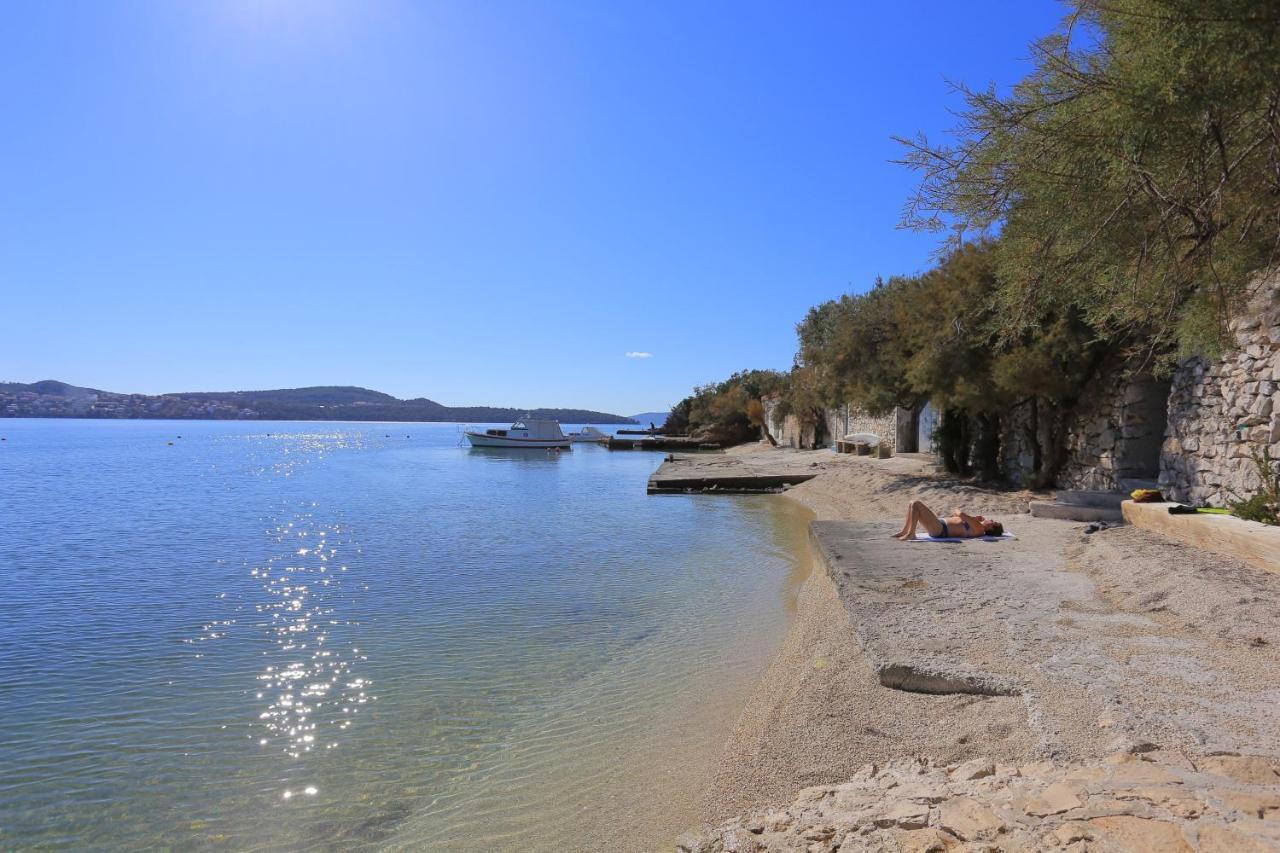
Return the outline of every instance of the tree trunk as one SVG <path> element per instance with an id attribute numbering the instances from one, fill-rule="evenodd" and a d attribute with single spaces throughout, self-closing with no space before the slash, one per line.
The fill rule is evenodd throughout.
<path id="1" fill-rule="evenodd" d="M 1057 477 L 1066 461 L 1066 438 L 1069 424 L 1074 420 L 1078 406 L 1111 353 L 1109 349 L 1099 346 L 1090 356 L 1088 368 L 1084 374 L 1077 394 L 1072 398 L 1055 407 L 1054 416 L 1050 419 L 1048 446 L 1045 450 L 1042 467 L 1038 470 L 1032 482 L 1032 487 L 1037 489 L 1050 488 L 1056 485 Z"/>
<path id="2" fill-rule="evenodd" d="M 1040 438 L 1039 412 L 1040 402 L 1038 397 L 1032 396 L 1030 400 L 1030 410 L 1027 431 L 1033 459 L 1032 464 L 1032 471 L 1033 475 L 1041 470 L 1043 453 Z"/>
<path id="3" fill-rule="evenodd" d="M 1055 484 L 1056 478 L 1062 466 L 1065 462 L 1066 452 L 1065 444 L 1066 430 L 1064 423 L 1069 414 L 1069 410 L 1059 412 L 1057 417 L 1052 420 L 1049 427 L 1048 445 L 1044 450 L 1042 459 L 1043 465 L 1035 474 L 1032 479 L 1031 486 L 1035 489 L 1051 488 Z"/>
<path id="4" fill-rule="evenodd" d="M 827 422 L 825 412 L 821 410 L 817 410 L 814 414 L 814 445 L 815 449 L 826 445 L 827 441 Z"/>
<path id="5" fill-rule="evenodd" d="M 944 465 L 949 472 L 966 476 L 970 471 L 971 433 L 969 417 L 961 411 L 953 409 L 944 410 L 937 432 L 939 444 L 939 451 L 943 458 Z"/>
<path id="6" fill-rule="evenodd" d="M 1000 415 L 995 413 L 981 413 L 975 417 L 977 432 L 974 449 L 974 461 L 980 480 L 998 480 L 1001 475 L 999 434 L 1000 428 Z"/>

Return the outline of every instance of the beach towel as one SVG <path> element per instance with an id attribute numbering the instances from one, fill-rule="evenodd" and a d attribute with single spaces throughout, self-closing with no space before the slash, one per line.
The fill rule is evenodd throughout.
<path id="1" fill-rule="evenodd" d="M 956 543 L 977 540 L 992 542 L 1017 539 L 1012 533 L 1006 532 L 999 536 L 965 537 L 935 537 L 921 533 L 917 533 L 915 537 L 907 541 L 924 542 L 941 542 Z"/>

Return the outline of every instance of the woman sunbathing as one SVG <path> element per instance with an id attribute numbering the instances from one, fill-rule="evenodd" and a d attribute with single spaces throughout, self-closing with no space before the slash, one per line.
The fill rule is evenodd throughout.
<path id="1" fill-rule="evenodd" d="M 945 519 L 941 519 L 922 502 L 916 499 L 909 504 L 906 519 L 902 530 L 894 535 L 894 538 L 905 540 L 914 538 L 917 526 L 922 526 L 929 535 L 936 538 L 973 538 L 985 536 L 999 536 L 1003 534 L 1003 527 L 1000 522 L 980 516 L 969 515 L 957 508 Z"/>

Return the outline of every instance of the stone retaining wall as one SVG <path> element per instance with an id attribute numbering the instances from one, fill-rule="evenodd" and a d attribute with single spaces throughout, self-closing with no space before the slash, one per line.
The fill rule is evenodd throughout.
<path id="1" fill-rule="evenodd" d="M 1192 358 L 1180 364 L 1174 373 L 1168 407 L 1168 428 L 1161 456 L 1160 484 L 1167 497 L 1180 501 L 1223 506 L 1238 495 L 1248 498 L 1261 483 L 1251 453 L 1258 452 L 1280 460 L 1280 412 L 1276 412 L 1280 385 L 1280 271 L 1258 278 L 1244 310 L 1228 326 L 1238 348 L 1218 359 Z"/>
<path id="2" fill-rule="evenodd" d="M 1062 488 L 1110 491 L 1123 490 L 1127 480 L 1154 480 L 1158 474 L 1159 454 L 1165 428 L 1165 406 L 1169 383 L 1154 377 L 1140 365 L 1117 360 L 1103 365 L 1070 416 L 1064 441 L 1066 457 L 1055 483 Z M 1028 482 L 1035 468 L 1030 432 L 1032 405 L 1028 401 L 1009 410 L 1001 420 L 1001 464 L 1007 478 L 1018 484 Z M 1038 410 L 1039 442 L 1043 449 L 1050 445 L 1050 431 L 1063 416 L 1061 411 L 1041 401 Z"/>

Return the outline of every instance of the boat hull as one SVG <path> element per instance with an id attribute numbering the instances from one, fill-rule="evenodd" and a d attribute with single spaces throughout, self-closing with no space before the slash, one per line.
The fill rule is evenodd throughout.
<path id="1" fill-rule="evenodd" d="M 498 436 L 467 431 L 465 435 L 471 446 L 489 448 L 536 449 L 570 449 L 570 442 L 568 438 L 551 439 Z"/>

